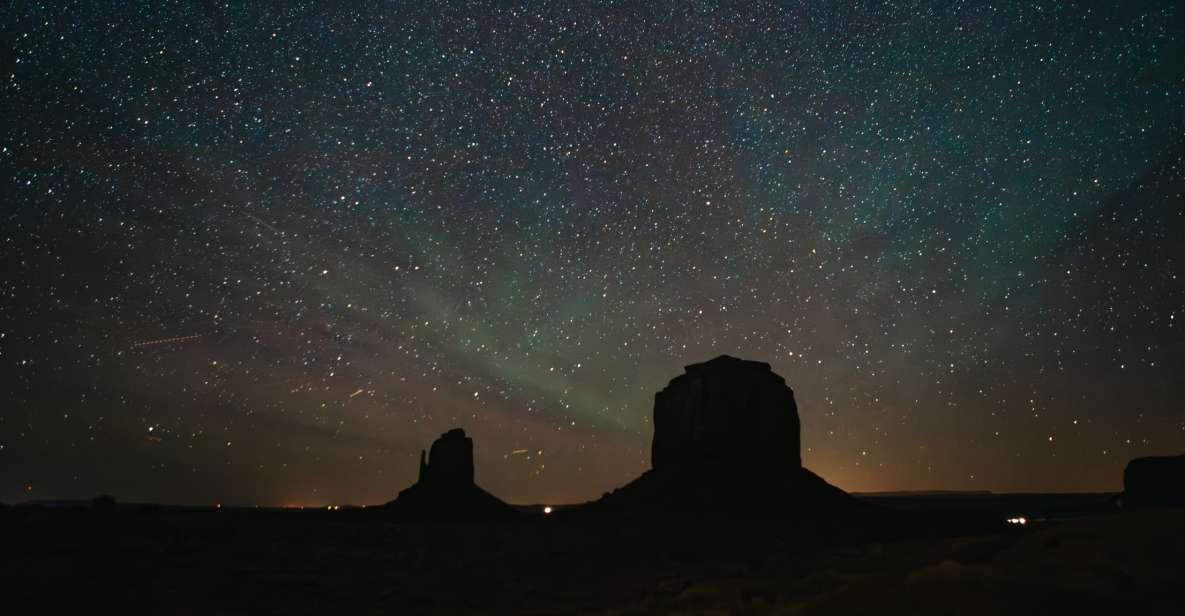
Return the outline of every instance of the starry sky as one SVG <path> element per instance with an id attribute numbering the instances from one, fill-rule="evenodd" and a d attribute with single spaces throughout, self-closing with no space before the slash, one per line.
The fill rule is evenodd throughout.
<path id="1" fill-rule="evenodd" d="M 1003 491 L 1119 490 L 1124 464 L 1134 456 L 1185 452 L 1185 10 L 1173 2 L 1035 2 L 645 2 L 409 3 L 14 2 L 0 11 L 0 501 L 79 498 L 108 493 L 128 501 L 305 505 L 384 502 L 415 480 L 419 451 L 449 427 L 463 427 L 476 441 L 477 483 L 509 502 L 574 502 L 596 497 L 648 469 L 653 394 L 687 365 L 724 353 L 768 362 L 795 389 L 803 422 L 803 464 L 847 490 L 969 489 Z"/>

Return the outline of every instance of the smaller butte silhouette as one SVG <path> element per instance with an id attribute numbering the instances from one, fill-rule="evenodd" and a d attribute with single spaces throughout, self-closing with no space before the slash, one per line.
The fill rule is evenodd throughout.
<path id="1" fill-rule="evenodd" d="M 1185 506 L 1185 455 L 1172 456 L 1146 457 L 1132 459 L 1124 470 L 1124 490 L 1122 501 L 1125 508 L 1135 509 L 1153 507 Z"/>
<path id="2" fill-rule="evenodd" d="M 799 419 L 794 394 L 783 378 L 772 371 L 769 364 L 722 355 L 704 363 L 693 364 L 655 395 L 652 468 L 630 483 L 590 504 L 591 510 L 717 513 L 756 517 L 819 517 L 870 512 L 876 509 L 833 486 L 801 466 Z"/>
<path id="3" fill-rule="evenodd" d="M 386 504 L 385 508 L 394 513 L 410 517 L 451 518 L 463 518 L 480 519 L 512 516 L 516 513 L 512 508 L 476 485 L 474 479 L 473 442 L 462 429 L 456 428 L 445 433 L 433 443 L 429 452 L 421 452 L 418 483 L 400 492 L 396 499 Z"/>

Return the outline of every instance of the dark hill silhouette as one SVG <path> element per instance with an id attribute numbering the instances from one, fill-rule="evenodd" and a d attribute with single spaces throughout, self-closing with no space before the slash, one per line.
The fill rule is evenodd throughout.
<path id="1" fill-rule="evenodd" d="M 399 493 L 398 497 L 384 506 L 388 510 L 402 516 L 441 519 L 488 519 L 513 516 L 517 513 L 510 507 L 474 483 L 473 442 L 462 429 L 456 428 L 445 433 L 433 443 L 429 453 L 421 452 L 419 479 L 417 483 Z"/>
<path id="2" fill-rule="evenodd" d="M 655 396 L 652 468 L 637 479 L 589 505 L 588 510 L 721 513 L 755 517 L 811 517 L 856 514 L 877 511 L 875 507 L 848 495 L 801 466 L 798 415 L 793 393 L 782 377 L 771 371 L 769 364 L 723 355 L 704 363 L 690 365 Z"/>
<path id="3" fill-rule="evenodd" d="M 1124 492 L 1122 496 L 1122 503 L 1125 508 L 1138 508 L 1164 506 L 1185 506 L 1185 455 L 1177 456 L 1151 457 L 1136 458 L 1129 462 L 1124 473 Z"/>

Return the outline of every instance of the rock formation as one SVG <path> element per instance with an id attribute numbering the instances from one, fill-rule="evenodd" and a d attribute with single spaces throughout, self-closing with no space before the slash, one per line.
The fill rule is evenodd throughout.
<path id="1" fill-rule="evenodd" d="M 1185 506 L 1185 455 L 1178 456 L 1152 457 L 1137 458 L 1130 461 L 1125 469 L 1124 476 L 1124 493 L 1121 500 L 1125 508 L 1136 508 L 1162 506 Z"/>
<path id="2" fill-rule="evenodd" d="M 801 466 L 799 423 L 793 392 L 767 363 L 743 360 L 723 355 L 708 362 L 686 366 L 686 373 L 677 377 L 655 395 L 652 452 L 652 467 L 656 470 L 684 467 L 733 467 L 742 472 L 788 472 Z"/>
<path id="3" fill-rule="evenodd" d="M 473 441 L 465 433 L 463 429 L 457 428 L 448 431 L 433 443 L 429 452 L 421 452 L 418 482 L 399 493 L 398 497 L 384 506 L 389 510 L 407 516 L 433 518 L 485 518 L 506 517 L 514 514 L 513 509 L 475 484 L 474 480 Z"/>
<path id="4" fill-rule="evenodd" d="M 712 512 L 757 517 L 830 516 L 868 512 L 871 507 L 829 484 L 801 466 L 799 420 L 793 392 L 766 363 L 721 356 L 704 363 L 690 365 L 655 396 L 652 468 L 634 481 L 590 504 L 590 510 Z"/>
<path id="5" fill-rule="evenodd" d="M 425 452 L 421 452 L 419 480 L 422 483 L 445 485 L 449 484 L 462 485 L 474 484 L 473 440 L 466 436 L 463 429 L 457 428 L 445 433 L 432 444 L 430 451 L 431 465 L 426 462 Z"/>

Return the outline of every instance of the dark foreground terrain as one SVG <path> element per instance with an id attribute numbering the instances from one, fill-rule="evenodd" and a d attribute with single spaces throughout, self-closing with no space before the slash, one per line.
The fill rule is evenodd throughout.
<path id="1" fill-rule="evenodd" d="M 128 613 L 203 614 L 320 613 L 345 614 L 499 613 L 940 614 L 1185 614 L 1185 510 L 1104 514 L 969 533 L 931 524 L 885 534 L 823 523 L 678 521 L 551 515 L 497 523 L 400 523 L 373 511 L 300 512 L 67 510 L 23 507 L 0 510 L 3 553 L 0 566 L 0 593 L 5 613 L 106 613 L 118 608 Z"/>

